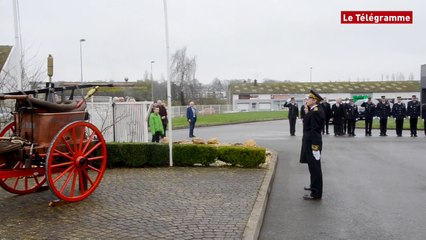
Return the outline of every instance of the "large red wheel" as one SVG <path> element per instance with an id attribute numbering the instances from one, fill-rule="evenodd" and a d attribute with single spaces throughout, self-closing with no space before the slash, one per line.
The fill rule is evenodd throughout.
<path id="1" fill-rule="evenodd" d="M 107 155 L 106 144 L 101 133 L 93 124 L 87 122 L 77 121 L 67 125 L 59 131 L 52 141 L 48 150 L 46 160 L 46 169 L 47 181 L 52 192 L 60 199 L 70 202 L 74 202 L 82 200 L 90 195 L 100 183 L 105 171 L 107 162 Z"/>
<path id="2" fill-rule="evenodd" d="M 25 194 L 32 193 L 36 191 L 44 184 L 46 180 L 45 175 L 40 175 L 36 176 L 25 176 L 5 178 L 0 178 L 0 186 L 4 189 L 12 193 L 19 194 Z M 4 137 L 4 136 L 8 137 L 12 136 L 15 132 L 15 122 L 10 122 L 0 133 L 0 137 Z M 25 163 L 23 160 L 19 160 L 10 163 L 11 166 L 8 166 L 7 168 L 15 170 L 25 169 Z M 6 164 L 4 166 L 0 166 L 0 168 L 6 168 Z M 35 168 L 39 166 L 30 166 Z"/>
<path id="3" fill-rule="evenodd" d="M 11 122 L 9 123 L 4 127 L 0 133 L 0 137 L 8 137 L 12 136 L 15 132 L 15 122 Z"/>

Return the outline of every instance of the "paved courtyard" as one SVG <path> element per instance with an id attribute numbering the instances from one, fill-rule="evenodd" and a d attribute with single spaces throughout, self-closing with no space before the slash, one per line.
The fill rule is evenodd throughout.
<path id="1" fill-rule="evenodd" d="M 90 197 L 81 202 L 61 205 L 54 207 L 48 207 L 48 202 L 54 199 L 50 191 L 46 191 L 22 196 L 16 196 L 0 189 L 0 207 L 1 211 L 0 234 L 0 239 L 241 239 L 243 233 L 264 177 L 267 170 L 261 169 L 212 168 L 160 168 L 138 169 L 116 169 L 108 170 L 100 186 Z"/>

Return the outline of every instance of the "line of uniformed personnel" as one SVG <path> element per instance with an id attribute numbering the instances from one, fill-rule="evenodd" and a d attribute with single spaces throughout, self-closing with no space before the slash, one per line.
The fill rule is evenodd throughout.
<path id="1" fill-rule="evenodd" d="M 365 108 L 364 114 L 365 122 L 365 136 L 371 136 L 371 133 L 373 118 L 377 116 L 380 120 L 380 136 L 387 136 L 387 122 L 389 117 L 393 117 L 395 119 L 396 131 L 397 136 L 401 137 L 402 135 L 403 124 L 406 117 L 409 117 L 410 121 L 410 127 L 411 137 L 417 137 L 417 123 L 420 116 L 420 103 L 414 94 L 412 100 L 408 102 L 407 106 L 401 101 L 401 97 L 397 97 L 396 101 L 392 107 L 389 101 L 383 95 L 380 100 L 376 105 L 372 101 L 370 96 L 367 101 L 360 105 Z M 334 132 L 335 136 L 341 136 L 347 134 L 350 136 L 355 136 L 355 125 L 359 115 L 358 107 L 350 98 L 348 103 L 343 103 L 340 97 L 332 106 L 324 101 L 321 106 L 324 108 L 324 112 L 327 112 L 329 108 L 331 109 L 330 113 L 334 124 Z M 424 124 L 426 124 L 426 106 L 424 106 L 423 114 Z M 329 134 L 327 129 L 326 134 Z M 426 134 L 426 128 L 425 130 L 425 136 Z"/>
<path id="2" fill-rule="evenodd" d="M 372 136 L 371 132 L 374 117 L 378 117 L 380 121 L 380 136 L 387 136 L 387 122 L 389 117 L 395 118 L 395 128 L 397 136 L 401 137 L 405 118 L 409 118 L 410 124 L 410 133 L 411 137 L 417 137 L 417 125 L 420 114 L 424 121 L 424 131 L 426 136 L 426 104 L 423 105 L 418 101 L 416 95 L 412 95 L 412 99 L 406 104 L 401 101 L 401 97 L 397 97 L 396 101 L 392 107 L 389 101 L 383 95 L 376 105 L 370 97 L 360 105 L 365 109 L 363 113 L 365 124 L 365 136 Z M 330 134 L 329 129 L 329 123 L 333 121 L 334 127 L 334 136 L 342 136 L 348 134 L 348 136 L 356 136 L 355 131 L 356 121 L 361 117 L 357 106 L 352 99 L 347 99 L 344 103 L 341 98 L 336 99 L 336 103 L 331 105 L 325 97 L 318 106 L 322 108 L 325 116 L 322 134 Z M 306 104 L 301 105 L 300 112 L 293 96 L 290 102 L 285 102 L 284 107 L 288 107 L 289 111 L 290 132 L 291 136 L 295 136 L 295 126 L 297 117 L 299 113 L 302 120 L 308 109 Z"/>

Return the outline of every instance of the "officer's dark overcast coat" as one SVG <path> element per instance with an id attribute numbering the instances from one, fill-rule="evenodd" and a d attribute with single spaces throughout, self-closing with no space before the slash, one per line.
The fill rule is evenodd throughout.
<path id="1" fill-rule="evenodd" d="M 321 151 L 322 149 L 322 138 L 321 133 L 324 122 L 325 115 L 322 109 L 317 106 L 309 111 L 305 116 L 303 122 L 303 132 L 302 147 L 300 159 L 300 163 L 307 163 L 308 161 L 313 159 L 313 146 L 318 146 L 318 150 Z"/>

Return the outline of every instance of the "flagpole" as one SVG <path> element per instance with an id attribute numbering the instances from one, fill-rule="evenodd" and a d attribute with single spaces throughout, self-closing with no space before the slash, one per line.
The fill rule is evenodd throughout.
<path id="1" fill-rule="evenodd" d="M 167 64 L 166 62 L 167 70 L 167 91 L 168 113 L 168 126 L 169 148 L 169 165 L 173 167 L 173 159 L 172 152 L 173 154 L 172 148 L 173 144 L 172 125 L 173 112 L 172 109 L 171 87 L 170 63 L 169 44 L 168 26 L 167 5 L 167 0 L 163 0 L 164 8 L 165 27 L 166 49 L 166 58 Z"/>

